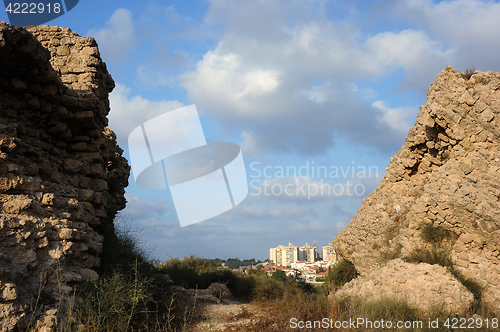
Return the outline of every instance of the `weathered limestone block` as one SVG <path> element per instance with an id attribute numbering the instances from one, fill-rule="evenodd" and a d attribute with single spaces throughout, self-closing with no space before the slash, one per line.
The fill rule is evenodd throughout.
<path id="1" fill-rule="evenodd" d="M 444 267 L 423 263 L 417 264 L 407 263 L 400 259 L 394 259 L 385 266 L 365 276 L 356 278 L 334 294 L 337 299 L 341 299 L 346 296 L 362 298 L 366 301 L 374 301 L 383 297 L 407 301 L 411 305 L 423 312 L 430 312 L 431 307 L 447 308 L 453 312 L 464 314 L 474 300 L 473 294 L 466 288 L 450 273 Z"/>

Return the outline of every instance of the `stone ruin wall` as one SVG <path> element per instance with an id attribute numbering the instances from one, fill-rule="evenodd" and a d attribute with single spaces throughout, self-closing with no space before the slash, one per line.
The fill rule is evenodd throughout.
<path id="1" fill-rule="evenodd" d="M 109 108 L 108 95 L 114 87 L 114 83 L 99 55 L 97 44 L 93 38 L 80 36 L 69 29 L 47 26 L 19 28 L 0 21 L 0 332 L 21 329 L 30 310 L 30 301 L 42 290 L 40 304 L 46 323 L 41 328 L 50 331 L 52 318 L 64 304 L 64 294 L 72 294 L 75 285 L 84 280 L 96 280 L 103 240 L 102 227 L 111 227 L 116 211 L 125 208 L 124 188 L 128 185 L 129 166 L 116 142 L 114 133 L 106 127 Z"/>
<path id="2" fill-rule="evenodd" d="M 379 187 L 364 200 L 362 206 L 346 228 L 333 239 L 333 244 L 339 253 L 354 264 L 361 276 L 377 275 L 392 258 L 404 257 L 414 250 L 428 245 L 421 237 L 423 225 L 445 228 L 457 236 L 450 244 L 453 264 L 464 276 L 478 282 L 483 289 L 483 300 L 493 308 L 500 308 L 500 73 L 476 71 L 469 79 L 450 67 L 446 67 L 437 77 L 428 90 L 426 104 L 421 107 L 414 126 L 409 132 L 404 144 L 388 165 L 386 174 Z M 355 281 L 360 292 L 369 282 Z M 393 270 L 394 280 L 402 280 L 400 273 Z M 391 263 L 393 267 L 402 264 L 399 260 Z M 443 293 L 450 292 L 437 284 Z M 407 283 L 405 287 L 409 292 L 412 284 Z M 406 264 L 405 269 L 416 269 Z M 429 292 L 421 298 L 430 298 Z M 430 269 L 421 265 L 420 269 Z M 447 277 L 443 275 L 442 284 Z M 424 281 L 420 279 L 421 288 Z M 386 285 L 388 290 L 393 286 Z"/>

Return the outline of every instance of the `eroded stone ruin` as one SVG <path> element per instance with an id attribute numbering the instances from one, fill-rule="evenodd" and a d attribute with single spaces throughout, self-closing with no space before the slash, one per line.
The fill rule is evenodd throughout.
<path id="1" fill-rule="evenodd" d="M 447 247 L 454 267 L 466 278 L 478 283 L 482 289 L 482 300 L 492 308 L 500 308 L 500 73 L 477 71 L 469 78 L 448 66 L 437 77 L 428 90 L 426 104 L 421 107 L 414 126 L 409 132 L 404 144 L 388 165 L 386 174 L 380 185 L 363 202 L 362 206 L 346 228 L 333 239 L 333 245 L 342 256 L 353 264 L 361 276 L 346 285 L 339 291 L 337 296 L 356 295 L 373 300 L 383 294 L 390 297 L 402 297 L 422 309 L 428 309 L 434 304 L 443 305 L 451 311 L 458 312 L 468 308 L 473 300 L 472 294 L 446 269 L 438 265 L 408 263 L 402 260 L 416 250 L 424 250 L 431 247 L 423 238 L 424 229 L 430 226 L 435 230 L 442 230 L 453 236 L 442 240 Z"/>
<path id="2" fill-rule="evenodd" d="M 75 285 L 85 280 L 96 280 L 98 276 L 96 272 L 103 243 L 102 229 L 113 225 L 113 219 L 117 211 L 125 207 L 124 189 L 128 183 L 129 167 L 116 142 L 113 132 L 106 127 L 109 108 L 108 95 L 114 87 L 114 83 L 99 55 L 97 44 L 93 38 L 80 36 L 69 29 L 47 26 L 38 26 L 25 29 L 0 22 L 0 331 L 23 330 L 33 307 L 33 300 L 41 290 L 36 317 L 32 318 L 33 327 L 50 332 L 58 310 L 64 309 L 66 294 L 72 294 Z"/>

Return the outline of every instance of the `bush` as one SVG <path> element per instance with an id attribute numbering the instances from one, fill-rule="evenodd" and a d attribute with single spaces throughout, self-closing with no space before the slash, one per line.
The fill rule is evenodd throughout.
<path id="1" fill-rule="evenodd" d="M 474 65 L 470 65 L 462 75 L 463 78 L 469 80 L 476 70 Z"/>
<path id="2" fill-rule="evenodd" d="M 216 268 L 210 260 L 196 257 L 192 255 L 182 259 L 174 258 L 161 264 L 157 267 L 160 272 L 168 274 L 174 283 L 185 288 L 200 289 L 206 289 L 214 282 L 226 284 L 232 294 L 236 297 L 248 298 L 250 297 L 254 286 L 254 282 L 251 277 L 240 274 L 236 274 L 227 269 Z"/>
<path id="3" fill-rule="evenodd" d="M 357 272 L 354 265 L 350 262 L 344 259 L 342 259 L 339 261 L 330 268 L 327 279 L 327 284 L 335 289 L 341 288 L 345 284 L 358 276 Z"/>
<path id="4" fill-rule="evenodd" d="M 447 319 L 451 319 L 455 316 L 439 307 L 429 308 L 428 312 L 421 312 L 409 304 L 406 300 L 383 297 L 375 301 L 366 301 L 360 297 L 347 297 L 337 302 L 337 315 L 336 320 L 348 321 L 350 319 L 355 320 L 358 318 L 363 318 L 365 323 L 358 328 L 357 331 L 378 331 L 383 330 L 406 331 L 450 331 L 442 325 Z M 386 329 L 376 328 L 374 322 L 376 321 L 381 322 L 382 320 L 386 322 L 393 322 L 393 329 Z M 437 320 L 439 321 L 439 328 L 433 328 L 429 326 L 429 322 Z M 396 323 L 401 322 L 408 324 L 407 327 L 397 328 Z M 368 323 L 365 321 L 372 321 L 372 326 Z"/>
<path id="5" fill-rule="evenodd" d="M 138 268 L 140 273 L 148 273 L 155 269 L 148 261 L 148 256 L 144 249 L 140 247 L 139 232 L 131 230 L 130 225 L 119 213 L 114 220 L 108 220 L 100 225 L 98 231 L 104 236 L 103 245 L 103 249 L 100 258 L 100 264 L 97 270 L 98 274 L 102 276 L 116 272 L 121 272 L 127 276 L 134 268 Z"/>
<path id="6" fill-rule="evenodd" d="M 453 264 L 448 251 L 438 247 L 434 246 L 430 249 L 424 249 L 420 248 L 416 249 L 403 259 L 407 262 L 414 263 L 425 263 L 433 265 L 437 264 L 444 267 L 452 267 Z"/>
<path id="7" fill-rule="evenodd" d="M 286 281 L 287 277 L 288 278 L 286 274 L 283 270 L 279 270 L 279 269 L 275 271 L 274 272 L 271 277 L 273 280 L 280 281 Z"/>
<path id="8" fill-rule="evenodd" d="M 446 239 L 453 239 L 456 237 L 455 233 L 440 226 L 434 226 L 431 224 L 427 224 L 422 227 L 421 238 L 431 244 L 437 245 L 442 242 Z"/>
<path id="9" fill-rule="evenodd" d="M 194 312 L 194 305 L 184 298 L 173 292 L 164 275 L 160 274 L 141 272 L 138 261 L 134 267 L 127 273 L 120 271 L 108 272 L 95 282 L 88 282 L 78 285 L 74 293 L 69 295 L 61 290 L 59 296 L 62 302 L 57 305 L 58 313 L 58 321 L 54 331 L 61 332 L 86 331 L 92 332 L 117 331 L 172 331 L 186 329 Z M 36 315 L 43 306 L 38 306 L 38 299 L 33 310 L 35 315 L 27 318 L 23 331 L 37 331 Z M 40 293 L 44 292 L 42 287 Z"/>
<path id="10" fill-rule="evenodd" d="M 139 246 L 138 237 L 121 227 L 121 231 L 115 231 L 114 222 L 101 225 L 105 236 L 101 258 L 101 265 L 99 269 L 100 279 L 95 282 L 87 282 L 76 286 L 73 295 L 67 295 L 62 289 L 60 296 L 64 304 L 59 305 L 58 324 L 56 330 L 60 332 L 87 331 L 93 332 L 116 331 L 174 331 L 186 330 L 194 312 L 194 306 L 185 298 L 174 292 L 165 274 L 148 261 L 144 252 Z M 36 324 L 34 316 L 26 322 L 26 331 L 33 331 Z M 37 313 L 37 301 L 33 311 Z M 43 293 L 42 285 L 39 293 Z"/>

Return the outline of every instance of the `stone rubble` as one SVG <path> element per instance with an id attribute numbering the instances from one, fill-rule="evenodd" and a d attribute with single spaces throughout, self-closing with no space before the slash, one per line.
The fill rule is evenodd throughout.
<path id="1" fill-rule="evenodd" d="M 180 286 L 173 286 L 174 291 L 185 296 L 186 296 L 195 302 L 208 302 L 220 304 L 221 303 L 225 304 L 230 302 L 232 295 L 229 289 L 226 284 L 220 283 L 213 283 L 206 289 L 186 289 Z"/>

